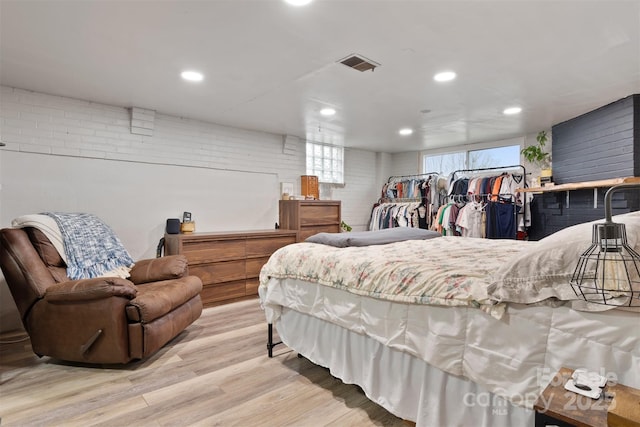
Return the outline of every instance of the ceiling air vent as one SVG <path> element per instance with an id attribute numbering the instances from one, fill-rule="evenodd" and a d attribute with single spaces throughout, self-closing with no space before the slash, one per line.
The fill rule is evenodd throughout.
<path id="1" fill-rule="evenodd" d="M 374 62 L 361 56 L 362 55 L 353 54 L 339 61 L 341 63 L 347 66 L 362 72 L 370 70 L 374 71 L 373 70 L 381 64 L 379 64 Z"/>

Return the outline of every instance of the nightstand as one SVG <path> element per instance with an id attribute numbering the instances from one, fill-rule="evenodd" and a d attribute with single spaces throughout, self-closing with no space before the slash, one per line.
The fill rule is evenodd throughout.
<path id="1" fill-rule="evenodd" d="M 536 401 L 534 405 L 536 427 L 554 426 L 565 427 L 571 426 L 575 427 L 640 426 L 640 420 L 636 423 L 635 419 L 640 419 L 640 390 L 618 384 L 608 383 L 604 388 L 601 397 L 596 400 L 565 390 L 564 385 L 571 377 L 574 370 L 562 367 Z"/>

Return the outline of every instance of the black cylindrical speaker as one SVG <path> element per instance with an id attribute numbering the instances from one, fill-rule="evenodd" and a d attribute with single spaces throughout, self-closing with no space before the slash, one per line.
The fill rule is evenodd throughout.
<path id="1" fill-rule="evenodd" d="M 180 230 L 180 220 L 176 218 L 169 218 L 171 219 L 167 219 L 166 226 L 166 232 L 169 234 L 179 234 Z"/>

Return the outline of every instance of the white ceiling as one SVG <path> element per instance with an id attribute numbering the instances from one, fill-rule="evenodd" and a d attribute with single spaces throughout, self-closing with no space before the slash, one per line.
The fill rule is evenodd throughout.
<path id="1" fill-rule="evenodd" d="M 281 0 L 119 1 L 0 1 L 0 84 L 125 107 L 147 108 L 166 114 L 377 151 L 399 152 L 505 139 L 536 132 L 640 91 L 640 1 L 487 1 L 317 0 L 305 7 L 291 7 Z M 355 52 L 381 64 L 375 71 L 359 72 L 336 62 Z M 200 84 L 182 81 L 178 75 L 185 69 L 198 69 L 206 76 Z M 432 75 L 443 70 L 454 70 L 459 76 L 454 82 L 436 83 Z M 319 110 L 329 105 L 338 111 L 331 119 L 320 116 Z M 504 107 L 522 106 L 521 115 L 503 116 Z M 412 127 L 416 131 L 406 138 L 397 134 L 400 127 Z"/>

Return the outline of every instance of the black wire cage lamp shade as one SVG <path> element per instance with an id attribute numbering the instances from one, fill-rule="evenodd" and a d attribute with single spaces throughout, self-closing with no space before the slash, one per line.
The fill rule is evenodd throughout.
<path id="1" fill-rule="evenodd" d="M 628 243 L 625 224 L 616 223 L 612 222 L 611 203 L 612 194 L 617 191 L 633 188 L 640 190 L 640 184 L 622 184 L 611 187 L 605 194 L 605 222 L 593 224 L 592 241 L 590 247 L 580 257 L 571 279 L 570 283 L 576 295 L 591 303 L 619 306 L 640 306 L 640 255 Z"/>

